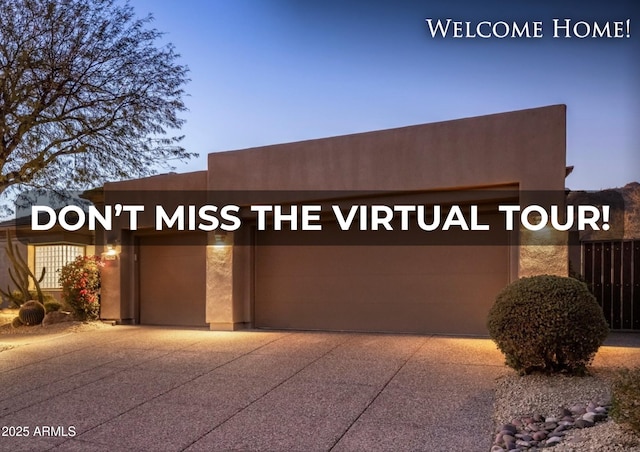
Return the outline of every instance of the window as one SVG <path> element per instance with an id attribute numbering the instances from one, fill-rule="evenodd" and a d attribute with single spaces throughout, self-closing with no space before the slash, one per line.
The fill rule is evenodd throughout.
<path id="1" fill-rule="evenodd" d="M 81 245 L 59 244 L 53 245 L 41 245 L 35 246 L 35 275 L 37 279 L 40 275 L 43 267 L 47 269 L 43 280 L 40 284 L 40 287 L 49 289 L 60 288 L 58 281 L 60 269 L 69 262 L 73 261 L 76 257 L 85 255 L 85 247 Z"/>

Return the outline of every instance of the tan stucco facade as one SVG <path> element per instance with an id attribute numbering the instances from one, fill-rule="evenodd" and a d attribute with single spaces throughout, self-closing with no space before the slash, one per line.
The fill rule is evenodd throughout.
<path id="1" fill-rule="evenodd" d="M 350 135 L 209 154 L 208 170 L 189 174 L 173 174 L 126 182 L 104 185 L 104 203 L 118 202 L 118 191 L 197 190 L 212 193 L 255 190 L 314 191 L 341 191 L 417 193 L 458 192 L 471 193 L 475 190 L 510 187 L 524 193 L 519 200 L 522 205 L 527 202 L 526 193 L 542 190 L 560 193 L 564 191 L 566 143 L 566 106 L 558 105 L 520 111 Z M 210 232 L 203 264 L 206 268 L 206 322 L 212 329 L 231 330 L 254 325 L 256 308 L 256 270 L 260 265 L 256 264 L 255 231 L 243 229 L 226 235 L 225 244 L 216 244 Z M 118 260 L 103 277 L 103 317 L 117 320 L 138 321 L 136 284 L 137 266 L 146 264 L 136 262 L 136 235 L 124 228 L 103 237 L 102 244 L 116 241 L 122 250 Z M 522 233 L 516 239 L 520 246 L 510 246 L 507 255 L 496 260 L 509 267 L 503 269 L 507 282 L 522 276 L 540 273 L 567 274 L 566 245 L 543 247 Z M 483 320 L 466 329 L 454 330 L 456 334 L 483 334 L 478 329 Z M 452 305 L 445 308 L 453 313 L 448 319 L 468 315 Z"/>

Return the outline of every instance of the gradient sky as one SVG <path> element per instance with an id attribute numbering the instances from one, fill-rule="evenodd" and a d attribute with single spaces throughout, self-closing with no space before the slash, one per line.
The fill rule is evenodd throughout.
<path id="1" fill-rule="evenodd" d="M 184 147 L 201 155 L 185 164 L 176 164 L 178 173 L 206 169 L 207 153 L 405 126 L 557 104 L 567 104 L 567 165 L 575 165 L 575 171 L 567 180 L 568 188 L 593 190 L 621 186 L 632 181 L 640 181 L 640 43 L 637 0 L 575 1 L 474 1 L 226 0 L 129 0 L 138 15 L 153 14 L 155 27 L 166 33 L 166 40 L 173 43 L 181 55 L 181 62 L 189 66 L 191 82 L 185 87 L 188 92 Z M 424 19 L 543 21 L 544 39 L 432 39 Z M 552 39 L 552 18 L 569 18 L 575 21 L 631 20 L 631 36 L 623 39 Z"/>

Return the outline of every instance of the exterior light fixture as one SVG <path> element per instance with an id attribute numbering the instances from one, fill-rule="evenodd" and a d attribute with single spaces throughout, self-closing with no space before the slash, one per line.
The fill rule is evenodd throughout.
<path id="1" fill-rule="evenodd" d="M 226 231 L 216 230 L 214 233 L 214 245 L 217 246 L 222 246 L 226 245 L 227 234 Z"/>
<path id="2" fill-rule="evenodd" d="M 106 251 L 104 251 L 101 255 L 104 260 L 114 260 L 118 259 L 119 255 L 119 250 L 118 250 L 116 245 L 112 244 L 107 244 L 106 247 Z"/>

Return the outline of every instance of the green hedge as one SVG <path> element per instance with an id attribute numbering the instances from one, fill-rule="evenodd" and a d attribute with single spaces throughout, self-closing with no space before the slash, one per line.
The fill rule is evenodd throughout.
<path id="1" fill-rule="evenodd" d="M 573 278 L 545 275 L 519 279 L 504 288 L 497 297 L 488 315 L 488 327 L 490 335 L 506 358 L 506 364 L 522 374 L 538 371 L 548 373 L 565 372 L 573 374 L 582 374 L 607 336 L 609 329 L 601 309 L 585 284 Z"/>

